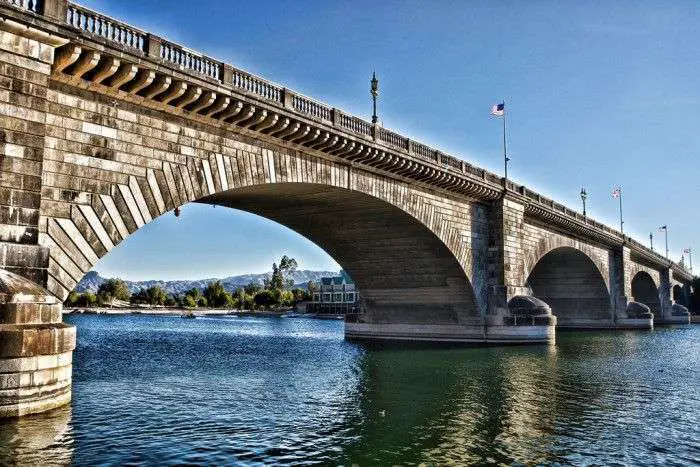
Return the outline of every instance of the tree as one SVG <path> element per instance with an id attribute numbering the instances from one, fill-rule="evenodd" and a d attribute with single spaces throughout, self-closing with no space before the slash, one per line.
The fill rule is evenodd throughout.
<path id="1" fill-rule="evenodd" d="M 292 290 L 293 297 L 295 302 L 303 301 L 307 300 L 311 300 L 312 296 L 311 292 L 300 288 L 296 288 Z"/>
<path id="2" fill-rule="evenodd" d="M 316 282 L 311 280 L 307 282 L 307 288 L 308 292 L 312 295 L 315 291 L 316 292 L 320 291 L 320 285 Z"/>
<path id="3" fill-rule="evenodd" d="M 194 308 L 197 306 L 197 302 L 192 295 L 187 295 L 187 294 L 183 296 L 182 305 L 185 307 L 190 308 Z"/>
<path id="4" fill-rule="evenodd" d="M 193 308 L 199 306 L 206 306 L 206 298 L 203 297 L 200 290 L 196 288 L 193 288 L 185 292 L 182 298 L 182 303 L 184 307 Z"/>
<path id="5" fill-rule="evenodd" d="M 215 281 L 209 283 L 202 294 L 206 299 L 209 305 L 213 307 L 230 307 L 233 303 L 233 299 L 230 293 L 226 291 L 221 281 Z"/>
<path id="6" fill-rule="evenodd" d="M 79 295 L 75 303 L 76 306 L 80 306 L 91 307 L 96 305 L 98 300 L 96 295 L 90 292 L 86 292 Z"/>
<path id="7" fill-rule="evenodd" d="M 98 298 L 101 303 L 107 303 L 111 305 L 113 304 L 114 300 L 118 300 L 129 301 L 131 294 L 125 282 L 120 279 L 108 279 L 99 286 L 97 294 Z"/>
<path id="8" fill-rule="evenodd" d="M 254 296 L 258 291 L 262 290 L 262 288 L 260 284 L 256 282 L 252 282 L 250 283 L 244 287 L 244 292 L 249 295 Z"/>
<path id="9" fill-rule="evenodd" d="M 283 287 L 287 289 L 291 289 L 294 285 L 294 281 L 293 276 L 298 266 L 297 262 L 294 258 L 290 258 L 284 255 L 280 261 L 279 270 L 282 276 L 283 280 Z"/>
<path id="10" fill-rule="evenodd" d="M 276 303 L 276 299 L 272 290 L 260 290 L 255 294 L 254 299 L 255 304 L 259 306 L 264 307 L 270 306 Z"/>
<path id="11" fill-rule="evenodd" d="M 75 291 L 74 290 L 69 293 L 69 294 L 64 303 L 67 306 L 75 306 L 80 298 L 80 295 Z"/>
<path id="12" fill-rule="evenodd" d="M 165 305 L 168 298 L 168 296 L 164 289 L 157 285 L 145 289 L 143 288 L 131 296 L 131 303 L 140 303 L 147 304 L 155 306 L 161 305 Z"/>
<path id="13" fill-rule="evenodd" d="M 280 290 L 284 288 L 284 278 L 283 274 L 281 270 L 276 263 L 273 263 L 272 268 L 272 274 L 267 284 L 266 283 L 266 288 L 272 290 Z"/>
<path id="14" fill-rule="evenodd" d="M 164 305 L 168 297 L 166 292 L 158 285 L 150 287 L 146 290 L 146 294 L 148 298 L 148 302 L 152 305 Z"/>

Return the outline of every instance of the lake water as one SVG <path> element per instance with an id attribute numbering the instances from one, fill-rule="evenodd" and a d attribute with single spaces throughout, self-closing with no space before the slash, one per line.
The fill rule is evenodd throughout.
<path id="1" fill-rule="evenodd" d="M 343 341 L 342 322 L 304 319 L 212 317 L 187 320 L 174 317 L 72 315 L 65 319 L 78 326 L 78 346 L 74 355 L 73 406 L 12 421 L 0 421 L 0 464 L 57 465 L 121 465 L 129 463 L 260 464 L 299 463 L 377 465 L 406 464 L 568 464 L 687 465 L 700 463 L 700 326 L 658 329 L 650 332 L 558 333 L 556 346 L 456 348 L 374 347 Z"/>

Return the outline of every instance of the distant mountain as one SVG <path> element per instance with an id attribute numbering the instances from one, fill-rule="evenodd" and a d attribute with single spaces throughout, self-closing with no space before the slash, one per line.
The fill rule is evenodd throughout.
<path id="1" fill-rule="evenodd" d="M 252 282 L 263 284 L 265 278 L 269 277 L 270 273 L 266 274 L 248 274 L 236 276 L 232 276 L 220 279 L 216 278 L 196 280 L 176 280 L 168 281 L 158 280 L 132 281 L 124 280 L 132 294 L 142 288 L 155 286 L 159 286 L 169 293 L 175 295 L 182 293 L 192 288 L 196 288 L 203 290 L 211 281 L 220 280 L 227 291 L 233 291 Z M 293 276 L 294 281 L 297 287 L 306 289 L 309 280 L 319 281 L 321 277 L 337 276 L 339 272 L 325 271 L 297 270 Z M 90 271 L 83 278 L 74 289 L 80 293 L 89 291 L 96 292 L 101 284 L 107 280 L 96 271 Z"/>

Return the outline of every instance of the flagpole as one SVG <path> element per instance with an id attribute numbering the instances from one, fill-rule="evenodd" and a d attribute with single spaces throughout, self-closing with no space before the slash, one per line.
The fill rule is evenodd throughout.
<path id="1" fill-rule="evenodd" d="M 503 109 L 504 107 L 503 116 L 503 140 L 504 162 L 504 177 L 506 181 L 506 187 L 507 189 L 508 171 L 508 163 L 509 159 L 507 156 L 507 149 L 506 126 L 507 111 L 505 107 L 505 100 L 503 100 Z"/>
<path id="2" fill-rule="evenodd" d="M 621 232 L 624 236 L 624 226 L 623 228 L 624 223 L 623 219 L 622 202 L 622 191 L 620 188 L 619 198 L 619 202 L 620 220 L 620 226 Z"/>
<path id="3" fill-rule="evenodd" d="M 690 270 L 691 274 L 693 272 L 692 257 L 692 249 L 689 248 L 688 250 L 689 258 L 689 262 Z"/>
<path id="4" fill-rule="evenodd" d="M 664 228 L 665 235 L 665 239 L 666 255 L 667 260 L 669 257 L 668 238 L 668 230 L 667 225 L 665 229 Z"/>

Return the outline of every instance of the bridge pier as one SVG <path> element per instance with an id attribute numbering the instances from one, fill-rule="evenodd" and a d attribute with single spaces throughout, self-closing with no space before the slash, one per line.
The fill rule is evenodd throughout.
<path id="1" fill-rule="evenodd" d="M 32 282 L 15 274 L 0 269 L 0 417 L 14 417 L 49 410 L 69 403 L 71 399 L 72 359 L 76 336 L 75 327 L 62 323 L 62 303 L 44 289 Z"/>

